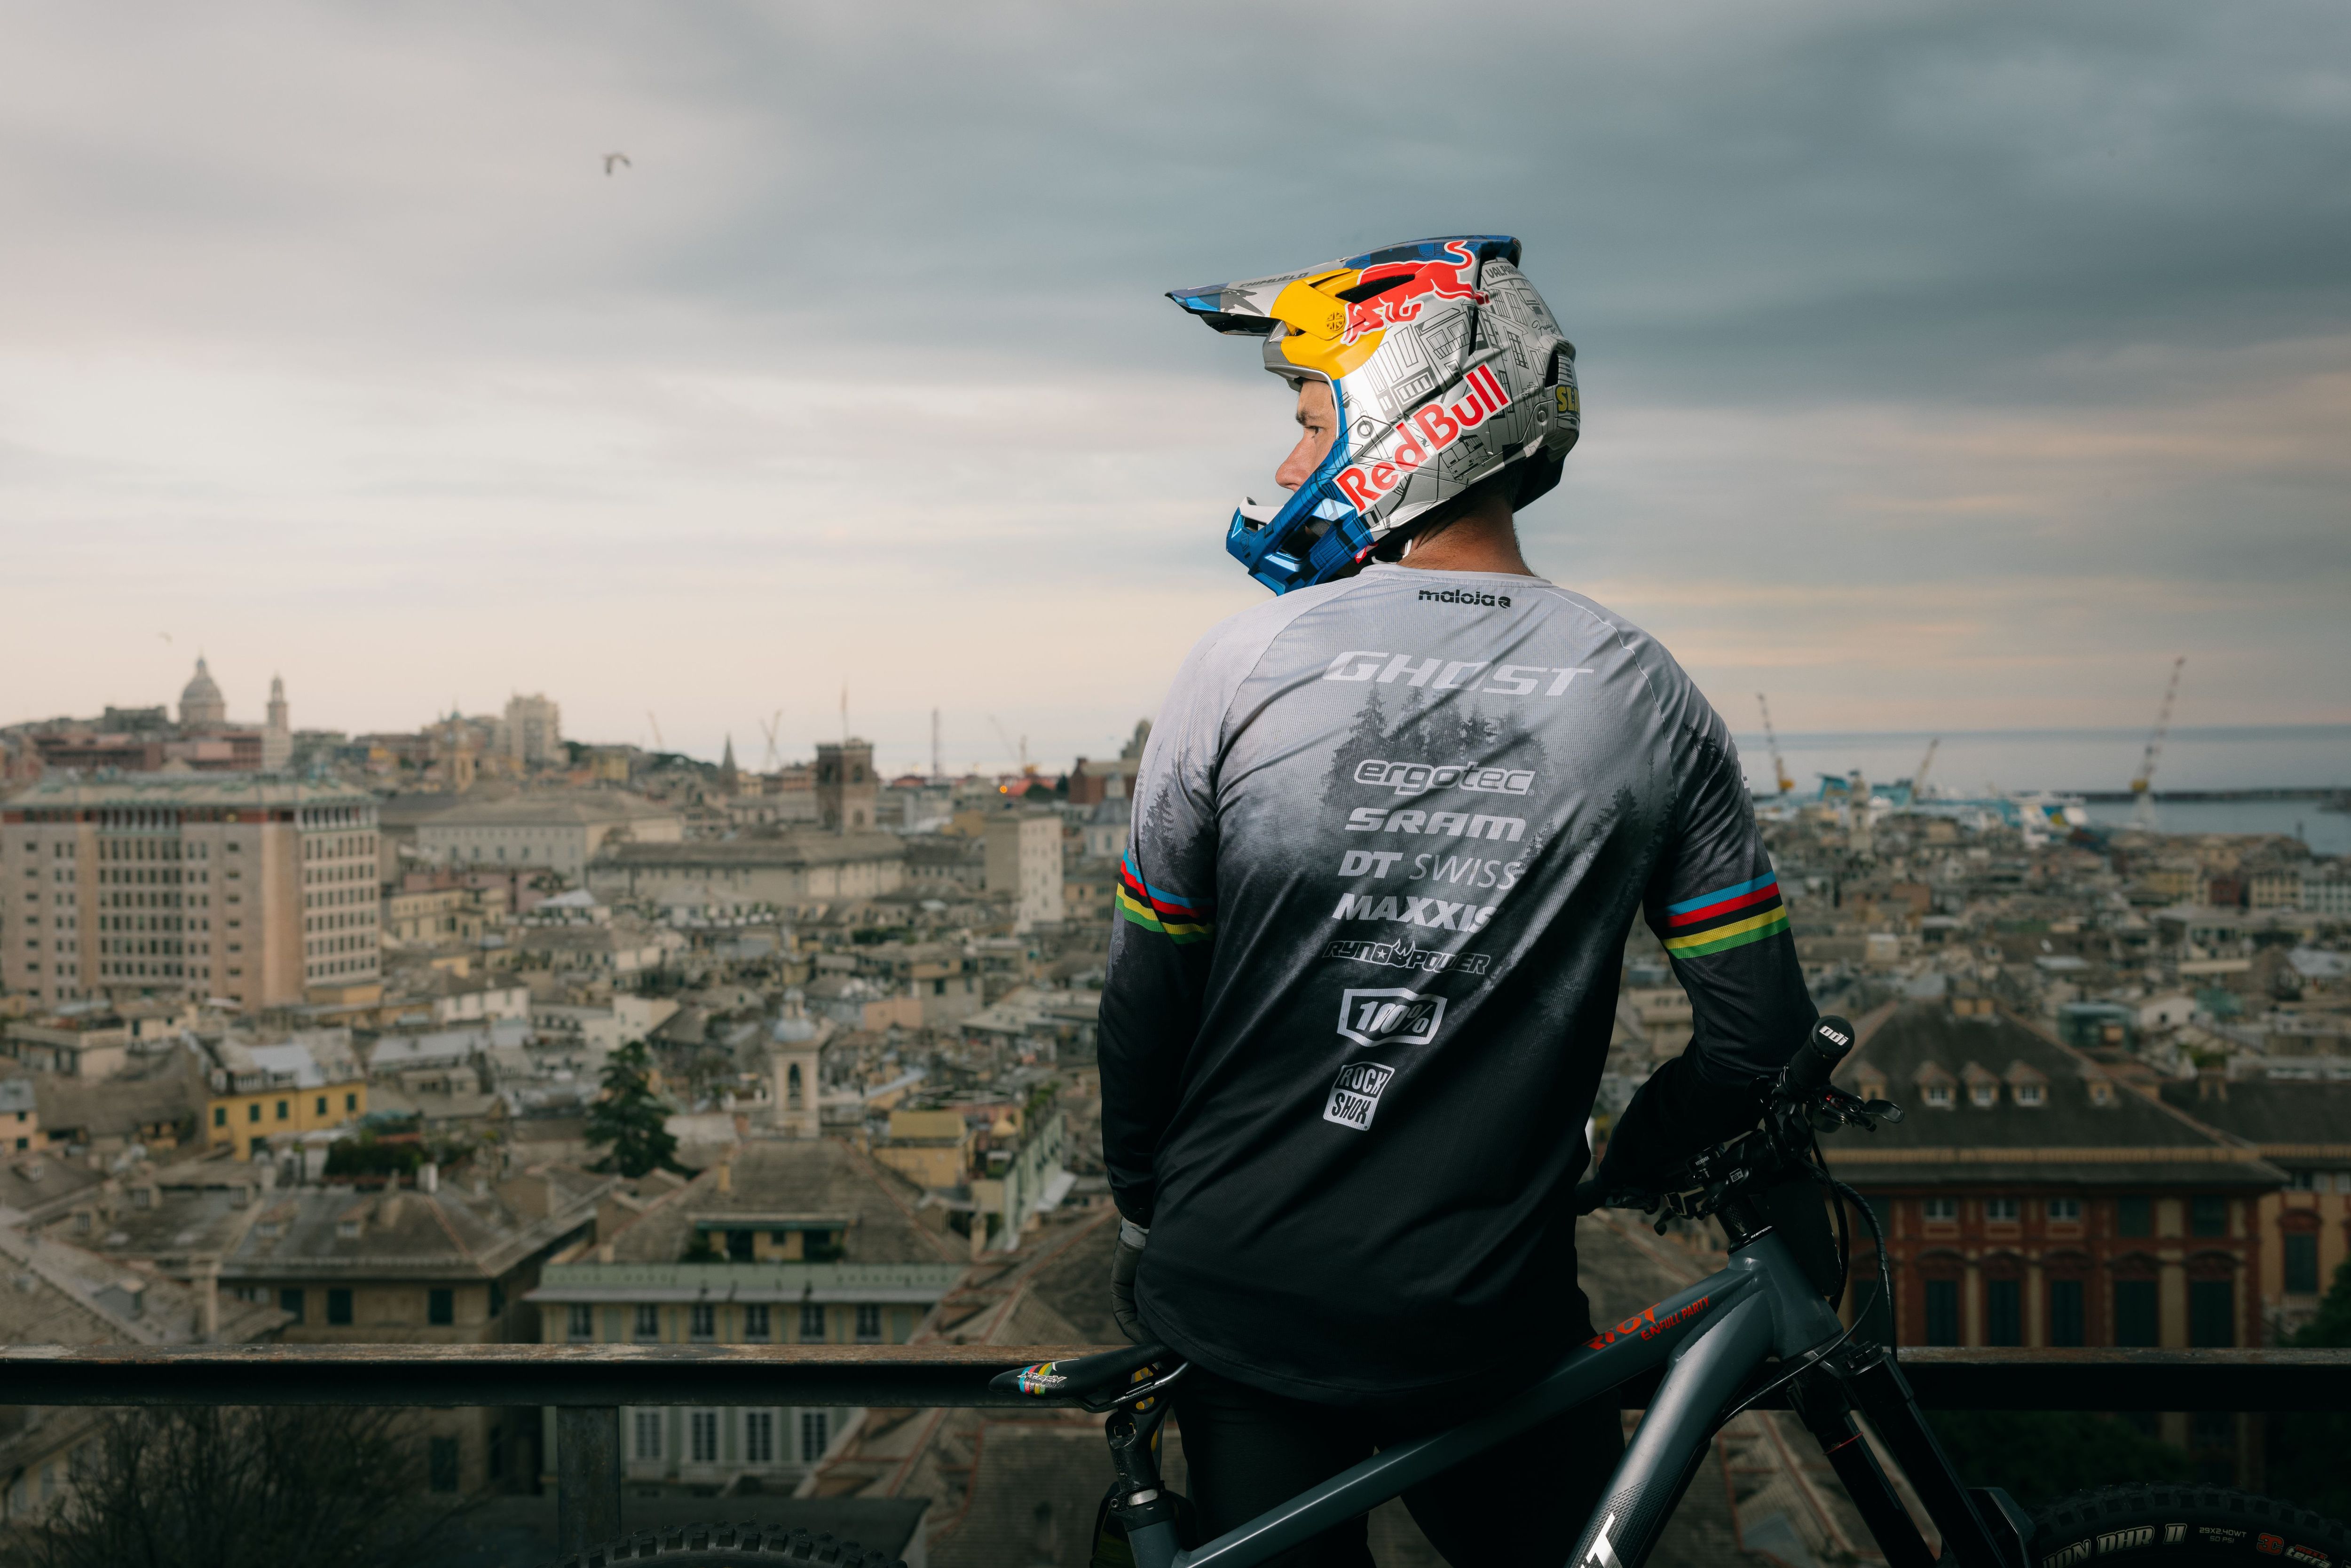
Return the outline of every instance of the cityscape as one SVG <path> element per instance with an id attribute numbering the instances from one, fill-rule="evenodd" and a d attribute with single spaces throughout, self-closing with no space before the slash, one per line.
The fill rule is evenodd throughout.
<path id="1" fill-rule="evenodd" d="M 1102 1164 L 1094 1031 L 1144 720 L 1117 753 L 998 774 L 885 773 L 854 736 L 750 766 L 569 737 L 556 695 L 517 695 L 498 712 L 360 736 L 296 727 L 283 682 L 247 725 L 199 659 L 175 702 L 0 729 L 0 1247 L 17 1273 L 4 1324 L 11 1340 L 137 1343 L 1118 1344 L 1102 1282 L 1116 1226 Z M 1927 777 L 1794 787 L 1771 739 L 1755 800 L 1815 1002 L 1858 1023 L 1848 1087 L 1907 1107 L 1907 1120 L 1829 1148 L 1830 1167 L 1869 1198 L 1896 1279 L 1892 1336 L 1924 1346 L 2237 1347 L 2289 1343 L 2345 1261 L 2351 1220 L 2351 867 L 2289 835 L 2095 826 L 2065 798 L 1947 796 Z M 624 1411 L 625 1479 L 645 1517 L 756 1492 L 935 1563 L 990 1563 L 998 1528 L 1090 1509 L 1101 1452 L 1069 1464 L 1082 1415 L 674 1406 Z M 475 1537 L 529 1541 L 551 1479 L 552 1413 L 489 1407 L 430 1414 L 419 1476 L 426 1495 L 475 1500 Z M 1628 931 L 1595 1134 L 1691 1035 L 1692 1009 L 1656 936 Z M 1687 1530 L 1792 1531 L 1821 1556 L 1859 1538 L 1755 1412 L 1728 1432 L 1721 1464 L 1782 1476 Z M 1711 1225 L 1584 1221 L 1586 1291 L 1626 1310 L 1721 1261 Z M 99 1411 L 15 1409 L 0 1439 L 0 1509 L 22 1521 L 67 1496 Z M 2259 1487 L 2268 1470 L 2262 1416 L 2176 1414 L 2140 1423 L 2208 1479 Z M 598 1118 L 622 1083 L 652 1103 L 666 1155 L 635 1170 Z M 1374 1525 L 1389 1558 L 1435 1562 L 1393 1506 Z"/>

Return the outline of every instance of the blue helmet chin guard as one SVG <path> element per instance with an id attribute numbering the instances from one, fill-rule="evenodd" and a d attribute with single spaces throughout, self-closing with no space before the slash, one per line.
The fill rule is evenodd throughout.
<path id="1" fill-rule="evenodd" d="M 1309 479 L 1278 506 L 1249 503 L 1235 510 L 1228 533 L 1228 551 L 1276 594 L 1332 580 L 1354 570 L 1385 538 L 1478 484 L 1517 466 L 1516 505 L 1523 505 L 1552 487 L 1581 428 L 1573 352 L 1540 296 L 1519 271 L 1520 242 L 1507 235 L 1455 235 L 1401 244 L 1304 271 L 1169 293 L 1169 298 L 1219 332 L 1260 338 L 1266 369 L 1293 384 L 1318 380 L 1330 386 L 1337 426 L 1332 446 Z"/>

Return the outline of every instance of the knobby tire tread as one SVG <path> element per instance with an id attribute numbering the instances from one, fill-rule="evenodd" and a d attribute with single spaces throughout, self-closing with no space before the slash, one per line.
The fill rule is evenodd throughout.
<path id="1" fill-rule="evenodd" d="M 788 1531 L 747 1521 L 739 1523 L 701 1523 L 633 1531 L 558 1559 L 549 1568 L 607 1568 L 607 1564 L 656 1562 L 664 1568 L 905 1568 L 904 1562 L 877 1550 L 868 1551 L 858 1542 L 805 1530 Z"/>
<path id="2" fill-rule="evenodd" d="M 2171 1564 L 2241 1564 L 2248 1568 L 2351 1568 L 2351 1529 L 2337 1521 L 2288 1502 L 2226 1487 L 2171 1484 L 2123 1484 L 2080 1491 L 2034 1512 L 2033 1568 L 2158 1568 Z"/>

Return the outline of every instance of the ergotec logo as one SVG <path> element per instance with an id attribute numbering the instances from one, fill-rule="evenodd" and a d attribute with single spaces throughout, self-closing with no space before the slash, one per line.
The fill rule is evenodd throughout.
<path id="1" fill-rule="evenodd" d="M 1534 775 L 1531 770 L 1365 759 L 1358 765 L 1353 777 L 1357 783 L 1392 789 L 1396 796 L 1410 797 L 1447 789 L 1458 789 L 1466 791 L 1525 796 L 1531 791 Z"/>
<path id="2" fill-rule="evenodd" d="M 1400 988 L 1343 990 L 1337 1033 L 1365 1047 L 1395 1044 L 1425 1045 L 1433 1042 L 1445 1012 L 1446 998 Z"/>

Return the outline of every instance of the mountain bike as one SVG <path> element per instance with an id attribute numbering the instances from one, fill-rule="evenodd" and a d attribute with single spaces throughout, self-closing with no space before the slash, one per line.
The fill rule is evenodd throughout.
<path id="1" fill-rule="evenodd" d="M 1720 1223 L 1730 1246 L 1723 1270 L 1595 1333 L 1526 1389 L 1463 1425 L 1394 1446 L 1212 1540 L 1199 1541 L 1189 1504 L 1162 1483 L 1156 1438 L 1188 1365 L 1165 1345 L 1148 1344 L 1004 1372 L 992 1388 L 1102 1414 L 1115 1478 L 1097 1513 L 1092 1568 L 1251 1568 L 1574 1406 L 1655 1372 L 1663 1375 L 1594 1514 L 1555 1559 L 1574 1568 L 1641 1568 L 1722 1426 L 1780 1390 L 1816 1440 L 1891 1568 L 1928 1568 L 1938 1561 L 1858 1425 L 1865 1417 L 1940 1535 L 1944 1562 L 1964 1568 L 2339 1568 L 2351 1562 L 2351 1530 L 2292 1505 L 2220 1487 L 2123 1486 L 2080 1493 L 2030 1516 L 2001 1489 L 1967 1487 L 1921 1413 L 1892 1345 L 1877 1343 L 1839 1318 L 1850 1259 L 1849 1204 L 1873 1231 L 1881 1302 L 1893 1301 L 1886 1243 L 1870 1206 L 1828 1174 L 1818 1133 L 1900 1120 L 1898 1105 L 1858 1099 L 1830 1083 L 1830 1071 L 1854 1043 L 1849 1023 L 1823 1017 L 1767 1092 L 1760 1125 L 1693 1158 L 1658 1193 L 1605 1192 L 1588 1180 L 1578 1191 L 1580 1213 L 1604 1206 Z M 857 1568 L 882 1568 L 882 1555 L 745 1526 L 628 1541 L 566 1561 L 566 1568 L 657 1555 L 674 1568 L 713 1568 L 792 1557 Z"/>

